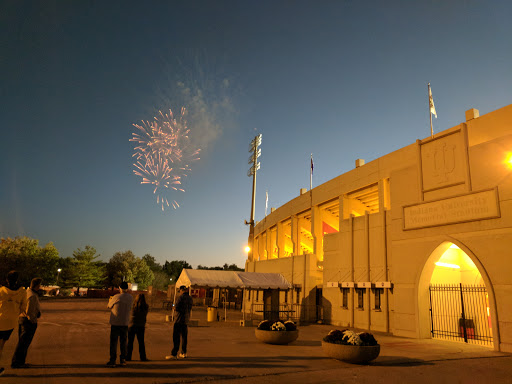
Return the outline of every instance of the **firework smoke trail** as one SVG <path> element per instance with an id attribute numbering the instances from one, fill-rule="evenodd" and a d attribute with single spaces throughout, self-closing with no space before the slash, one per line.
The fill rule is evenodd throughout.
<path id="1" fill-rule="evenodd" d="M 157 197 L 157 202 L 161 207 L 162 211 L 171 206 L 175 209 L 180 207 L 176 200 L 170 202 L 165 195 L 169 189 L 185 192 L 181 185 L 181 180 L 190 170 L 190 162 L 199 160 L 200 149 L 193 149 L 190 144 L 190 140 L 188 135 L 190 131 L 187 127 L 185 119 L 186 109 L 182 108 L 179 120 L 174 119 L 171 109 L 167 114 L 160 111 L 153 121 L 142 121 L 142 125 L 132 124 L 138 131 L 132 134 L 130 141 L 138 143 L 132 156 L 136 159 L 133 172 L 142 178 L 141 184 L 151 184 L 154 188 L 153 192 Z"/>

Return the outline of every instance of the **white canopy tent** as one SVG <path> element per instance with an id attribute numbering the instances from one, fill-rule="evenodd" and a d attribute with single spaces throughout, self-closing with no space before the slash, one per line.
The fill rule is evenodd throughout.
<path id="1" fill-rule="evenodd" d="M 182 286 L 198 288 L 231 288 L 254 289 L 272 289 L 287 290 L 293 287 L 281 274 L 277 273 L 244 272 L 234 271 L 210 270 L 203 270 L 183 269 L 176 283 L 176 289 Z M 243 308 L 243 314 L 245 318 L 245 312 Z M 242 301 L 245 305 L 245 300 Z M 226 312 L 226 305 L 224 307 Z"/>
<path id="2" fill-rule="evenodd" d="M 292 288 L 291 284 L 279 273 L 269 273 L 247 272 L 232 271 L 212 270 L 203 270 L 183 269 L 181 274 L 176 283 L 177 287 L 183 286 L 199 288 L 199 287 L 220 288 L 235 288 L 258 289 L 276 289 L 287 290 Z"/>

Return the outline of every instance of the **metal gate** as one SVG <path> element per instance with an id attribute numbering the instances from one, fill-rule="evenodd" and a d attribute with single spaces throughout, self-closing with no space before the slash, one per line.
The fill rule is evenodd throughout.
<path id="1" fill-rule="evenodd" d="M 492 346 L 493 342 L 491 318 L 490 316 L 487 291 L 485 286 L 456 284 L 454 285 L 429 285 L 430 297 L 431 331 L 432 338 L 436 338 L 463 341 L 468 343 Z"/>

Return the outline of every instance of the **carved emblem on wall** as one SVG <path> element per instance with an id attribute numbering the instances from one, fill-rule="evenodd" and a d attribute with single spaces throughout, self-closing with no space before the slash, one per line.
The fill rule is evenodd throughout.
<path id="1" fill-rule="evenodd" d="M 438 179 L 439 184 L 446 182 L 450 179 L 450 174 L 452 174 L 455 169 L 456 162 L 455 157 L 455 150 L 457 146 L 445 143 L 436 144 L 432 153 L 427 154 L 427 158 L 433 162 L 433 176 Z"/>
<path id="2" fill-rule="evenodd" d="M 421 145 L 422 174 L 423 182 L 423 190 L 427 191 L 464 183 L 466 172 L 466 164 L 463 143 L 462 133 L 458 131 L 454 133 L 428 142 Z"/>

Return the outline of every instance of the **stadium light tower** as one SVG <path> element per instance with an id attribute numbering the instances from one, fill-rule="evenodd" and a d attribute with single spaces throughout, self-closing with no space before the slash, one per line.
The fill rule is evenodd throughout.
<path id="1" fill-rule="evenodd" d="M 245 221 L 245 225 L 250 225 L 249 241 L 249 245 L 250 249 L 248 253 L 248 258 L 251 262 L 253 260 L 254 238 L 255 211 L 256 180 L 257 170 L 261 169 L 260 168 L 260 164 L 257 159 L 261 156 L 261 149 L 257 147 L 261 146 L 262 138 L 262 134 L 259 134 L 252 140 L 249 147 L 249 151 L 251 155 L 248 162 L 251 166 L 248 172 L 248 176 L 253 178 L 252 200 L 250 221 Z"/>

